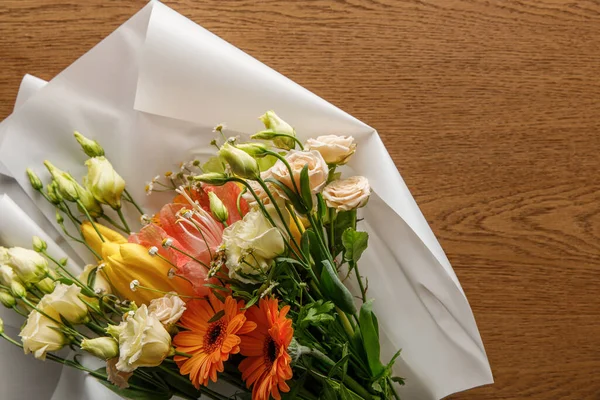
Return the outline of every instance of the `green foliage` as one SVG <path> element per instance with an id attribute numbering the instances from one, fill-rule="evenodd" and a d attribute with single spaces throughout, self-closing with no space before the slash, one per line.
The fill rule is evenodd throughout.
<path id="1" fill-rule="evenodd" d="M 327 297 L 329 297 L 341 310 L 350 314 L 354 314 L 357 310 L 355 302 L 353 297 L 349 290 L 345 287 L 339 278 L 337 272 L 329 260 L 323 260 L 322 263 L 323 267 L 321 273 L 321 285 Z"/>
<path id="2" fill-rule="evenodd" d="M 373 300 L 371 299 L 363 304 L 360 311 L 359 318 L 360 329 L 361 333 L 363 346 L 366 353 L 368 363 L 372 376 L 378 376 L 383 372 L 384 367 L 380 360 L 380 352 L 379 331 L 378 322 L 376 317 L 372 310 L 372 304 Z"/>
<path id="3" fill-rule="evenodd" d="M 276 185 L 278 189 L 282 191 L 290 202 L 296 211 L 301 214 L 306 214 L 308 211 L 304 205 L 300 196 L 284 184 L 281 182 L 273 178 L 269 178 L 264 181 Z"/>
<path id="4" fill-rule="evenodd" d="M 363 252 L 367 249 L 368 243 L 368 234 L 365 232 L 359 232 L 352 228 L 347 228 L 342 235 L 342 243 L 345 249 L 344 253 L 344 257 L 346 260 L 356 264 L 360 258 Z"/>
<path id="5" fill-rule="evenodd" d="M 324 325 L 336 319 L 335 318 L 333 312 L 335 306 L 331 301 L 323 302 L 323 300 L 319 300 L 316 302 L 307 304 L 300 309 L 298 317 L 296 321 L 297 326 L 300 330 L 309 326 L 309 325 L 318 326 Z"/>
<path id="6" fill-rule="evenodd" d="M 343 250 L 342 237 L 343 233 L 349 228 L 354 228 L 356 224 L 356 209 L 351 211 L 344 211 L 338 212 L 333 223 L 334 223 L 334 233 L 335 233 L 333 246 L 329 245 L 332 249 L 332 254 L 335 258 Z"/>
<path id="7" fill-rule="evenodd" d="M 300 178 L 300 191 L 302 200 L 305 207 L 309 211 L 313 209 L 313 205 L 312 192 L 310 186 L 308 171 L 308 164 L 305 164 L 301 171 Z"/>

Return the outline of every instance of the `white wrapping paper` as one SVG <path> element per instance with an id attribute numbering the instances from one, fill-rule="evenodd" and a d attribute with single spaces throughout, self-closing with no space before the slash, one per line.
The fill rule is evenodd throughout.
<path id="1" fill-rule="evenodd" d="M 77 130 L 101 142 L 112 162 L 129 184 L 132 194 L 151 211 L 162 199 L 143 196 L 143 184 L 153 176 L 175 168 L 179 161 L 211 154 L 212 127 L 225 121 L 230 134 L 250 134 L 262 128 L 256 117 L 271 108 L 294 127 L 301 138 L 325 134 L 353 135 L 357 139 L 358 149 L 349 166 L 353 173 L 367 176 L 375 192 L 364 212 L 364 227 L 371 236 L 369 249 L 361 261 L 361 272 L 369 278 L 370 296 L 375 297 L 382 335 L 383 358 L 386 362 L 399 347 L 404 351 L 394 371 L 407 379 L 407 385 L 399 390 L 405 399 L 439 399 L 451 393 L 492 382 L 490 367 L 470 308 L 451 266 L 389 156 L 376 131 L 330 104 L 160 3 L 152 2 L 113 33 L 34 94 L 0 125 L 0 160 L 51 222 L 55 212 L 30 189 L 24 170 L 32 166 L 43 177 L 42 161 L 47 159 L 76 176 L 83 176 L 85 157 L 72 137 L 72 131 Z M 90 259 L 85 252 L 64 241 L 63 248 L 78 253 L 82 260 Z M 67 398 L 81 398 L 74 392 Z M 0 380 L 11 379 L 5 373 Z M 14 364 L 23 360 L 9 359 Z"/>

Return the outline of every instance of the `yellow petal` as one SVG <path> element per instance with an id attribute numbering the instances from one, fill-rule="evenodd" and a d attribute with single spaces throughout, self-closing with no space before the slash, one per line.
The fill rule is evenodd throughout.
<path id="1" fill-rule="evenodd" d="M 114 290 L 123 297 L 136 302 L 137 305 L 147 304 L 153 299 L 163 297 L 162 293 L 152 291 L 142 288 L 137 288 L 135 292 L 130 289 L 131 280 L 137 280 L 142 286 L 165 292 L 174 291 L 181 295 L 192 296 L 193 292 L 192 285 L 184 279 L 176 277 L 169 279 L 168 272 L 173 266 L 159 257 L 149 255 L 146 247 L 133 243 L 126 243 L 118 246 L 118 253 L 113 252 L 114 246 L 105 243 L 103 254 L 104 260 L 107 265 L 104 270 Z"/>
<path id="2" fill-rule="evenodd" d="M 85 240 L 96 253 L 101 254 L 103 241 L 99 237 L 91 223 L 88 221 L 84 221 L 81 227 L 82 233 Z M 117 232 L 105 226 L 95 222 L 95 225 L 102 236 L 106 242 L 123 243 L 127 243 L 127 239 Z"/>

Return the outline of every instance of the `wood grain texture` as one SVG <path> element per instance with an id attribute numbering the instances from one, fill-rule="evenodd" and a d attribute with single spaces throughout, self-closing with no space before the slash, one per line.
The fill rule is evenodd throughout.
<path id="1" fill-rule="evenodd" d="M 263 0 L 173 0 L 165 3 L 302 85 L 378 129 L 395 162 L 453 264 L 473 308 L 496 379 L 496 384 L 452 396 L 452 400 L 563 399 L 600 399 L 600 175 L 600 2 L 589 0 Z M 49 80 L 143 6 L 146 1 L 86 0 L 1 0 L 0 5 L 0 118 L 9 115 L 22 75 L 27 72 Z"/>

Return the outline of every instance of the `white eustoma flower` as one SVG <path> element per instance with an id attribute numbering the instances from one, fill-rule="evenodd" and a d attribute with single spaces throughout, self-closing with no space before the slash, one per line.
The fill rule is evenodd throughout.
<path id="1" fill-rule="evenodd" d="M 61 320 L 58 314 L 50 310 L 46 313 L 53 318 L 51 319 L 34 310 L 30 313 L 25 325 L 19 334 L 22 341 L 25 354 L 33 353 L 36 358 L 44 360 L 47 353 L 60 350 L 64 345 L 68 343 L 68 339 L 58 330 L 59 325 L 56 321 Z"/>
<path id="2" fill-rule="evenodd" d="M 42 297 L 38 305 L 38 308 L 46 313 L 52 310 L 57 313 L 70 323 L 75 324 L 83 322 L 88 315 L 88 309 L 86 305 L 79 297 L 81 294 L 81 288 L 73 284 L 69 285 L 58 283 L 55 287 L 53 292 Z"/>
<path id="3" fill-rule="evenodd" d="M 28 283 L 36 283 L 45 278 L 48 271 L 48 261 L 35 251 L 19 247 L 14 247 L 9 249 L 8 250 L 8 264 L 22 281 Z"/>
<path id="4" fill-rule="evenodd" d="M 223 239 L 222 243 L 227 257 L 226 264 L 229 270 L 230 277 L 235 278 L 243 282 L 253 282 L 251 276 L 266 272 L 269 268 L 273 259 L 285 251 L 285 242 L 279 229 L 271 226 L 261 211 L 252 210 L 242 219 L 231 225 L 223 231 Z"/>
<path id="5" fill-rule="evenodd" d="M 125 372 L 131 372 L 140 367 L 152 367 L 160 365 L 168 355 L 171 349 L 171 337 L 156 315 L 150 314 L 146 305 L 142 305 L 136 312 L 118 325 L 113 325 L 108 327 L 106 331 L 119 342 L 119 360 L 116 365 L 117 370 Z"/>

